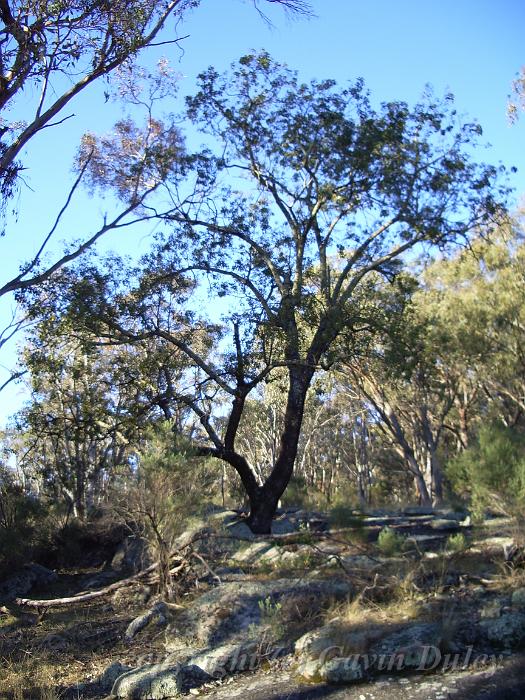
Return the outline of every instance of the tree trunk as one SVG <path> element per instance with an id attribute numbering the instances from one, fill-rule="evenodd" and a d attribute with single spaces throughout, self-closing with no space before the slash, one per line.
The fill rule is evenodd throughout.
<path id="1" fill-rule="evenodd" d="M 432 500 L 428 491 L 427 486 L 425 482 L 424 476 L 418 468 L 418 471 L 413 470 L 414 477 L 417 493 L 418 491 L 418 499 L 421 506 L 430 507 L 432 506 Z"/>
<path id="2" fill-rule="evenodd" d="M 306 396 L 314 371 L 309 367 L 292 367 L 289 371 L 289 385 L 286 408 L 278 455 L 273 469 L 265 484 L 249 494 L 250 504 L 250 514 L 247 521 L 250 528 L 255 534 L 270 534 L 272 521 L 280 499 L 286 488 L 292 475 L 297 452 L 303 417 Z"/>
<path id="3" fill-rule="evenodd" d="M 249 496 L 250 510 L 250 514 L 247 520 L 248 525 L 254 534 L 271 534 L 271 526 L 278 504 L 281 494 L 277 495 L 276 492 L 272 492 L 261 486 L 258 492 Z"/>

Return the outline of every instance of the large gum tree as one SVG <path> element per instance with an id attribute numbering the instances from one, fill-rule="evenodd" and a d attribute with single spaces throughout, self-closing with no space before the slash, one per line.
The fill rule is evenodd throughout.
<path id="1" fill-rule="evenodd" d="M 437 101 L 429 91 L 413 109 L 403 102 L 388 102 L 374 110 L 361 81 L 344 88 L 330 80 L 301 83 L 296 74 L 264 53 L 242 57 L 230 73 L 221 75 L 211 67 L 200 76 L 198 93 L 187 100 L 189 118 L 207 135 L 208 148 L 194 160 L 200 185 L 194 196 L 182 183 L 168 176 L 164 183 L 172 211 L 164 217 L 166 232 L 142 265 L 140 284 L 118 297 L 118 304 L 110 309 L 111 300 L 98 279 L 98 299 L 88 302 L 97 305 L 98 329 L 126 342 L 157 333 L 189 356 L 200 378 L 183 392 L 174 392 L 172 399 L 192 408 L 203 427 L 198 450 L 226 462 L 237 471 L 250 501 L 249 524 L 254 533 L 268 533 L 279 501 L 293 473 L 307 393 L 315 373 L 332 365 L 334 342 L 341 332 L 366 333 L 374 314 L 362 301 L 363 289 L 374 276 L 392 281 L 402 267 L 406 254 L 430 246 L 453 245 L 465 240 L 475 228 L 498 216 L 503 190 L 496 187 L 497 169 L 471 160 L 472 149 L 482 132 L 476 123 L 461 123 L 450 96 Z M 236 440 L 248 395 L 284 371 L 287 377 L 284 414 L 277 455 L 267 478 L 262 482 Z M 192 340 L 191 324 L 202 330 L 207 324 L 222 335 L 213 352 L 200 353 L 198 333 Z M 177 288 L 185 277 L 200 283 L 176 310 Z M 221 299 L 211 316 L 204 311 L 203 294 L 207 288 L 211 299 Z M 93 184 L 109 187 L 111 174 L 91 172 Z M 86 276 L 81 280 L 86 304 Z"/>

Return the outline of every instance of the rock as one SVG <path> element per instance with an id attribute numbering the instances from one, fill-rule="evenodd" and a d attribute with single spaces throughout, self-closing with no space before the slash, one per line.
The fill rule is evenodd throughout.
<path id="1" fill-rule="evenodd" d="M 102 692 L 109 692 L 118 678 L 129 671 L 133 670 L 132 667 L 125 665 L 120 662 L 114 662 L 104 670 L 102 674 L 95 680 L 95 682 Z"/>
<path id="2" fill-rule="evenodd" d="M 525 646 L 525 614 L 516 612 L 504 613 L 500 617 L 493 619 L 482 620 L 479 624 L 488 640 L 493 644 L 499 648 L 511 650 L 520 648 Z"/>
<path id="3" fill-rule="evenodd" d="M 192 604 L 191 608 L 178 616 L 176 623 L 168 632 L 167 639 L 170 635 L 195 638 L 201 646 L 210 647 L 225 643 L 244 642 L 249 626 L 261 624 L 264 616 L 259 603 L 268 600 L 270 607 L 283 600 L 299 600 L 312 609 L 320 606 L 327 597 L 341 599 L 349 595 L 351 591 L 349 582 L 338 580 L 277 579 L 261 581 L 237 581 L 220 585 L 205 593 Z"/>
<path id="4" fill-rule="evenodd" d="M 525 587 L 521 587 L 513 591 L 511 599 L 512 606 L 516 608 L 525 608 Z"/>
<path id="5" fill-rule="evenodd" d="M 380 628 L 371 627 L 365 630 L 356 630 L 346 627 L 337 621 L 314 630 L 302 636 L 295 644 L 295 655 L 309 659 L 316 659 L 321 658 L 325 660 L 330 657 L 336 656 L 340 657 L 349 655 L 366 653 L 372 643 L 378 642 L 382 635 Z"/>
<path id="6" fill-rule="evenodd" d="M 70 690 L 74 693 L 74 697 L 90 697 L 94 694 L 100 695 L 109 693 L 118 678 L 128 671 L 132 670 L 132 667 L 125 665 L 120 662 L 114 662 L 109 666 L 96 678 L 92 681 L 75 684 Z"/>
<path id="7" fill-rule="evenodd" d="M 105 587 L 115 581 L 117 576 L 115 570 L 106 570 L 94 575 L 87 576 L 82 585 L 82 588 L 88 590 L 93 589 L 97 589 Z"/>
<path id="8" fill-rule="evenodd" d="M 369 571 L 381 567 L 381 563 L 377 558 L 373 558 L 366 555 L 350 555 L 342 558 L 342 561 L 345 566 L 351 570 L 356 569 L 363 569 Z"/>
<path id="9" fill-rule="evenodd" d="M 432 623 L 424 623 L 409 626 L 386 636 L 376 645 L 369 650 L 371 658 L 382 659 L 386 667 L 400 671 L 415 669 L 422 670 L 431 666 L 439 656 L 442 642 L 442 633 L 440 625 Z"/>
<path id="10" fill-rule="evenodd" d="M 318 683 L 323 682 L 338 684 L 343 684 L 357 682 L 363 679 L 364 674 L 363 669 L 358 656 L 350 656 L 348 657 L 335 657 L 327 660 L 319 659 L 305 659 L 296 669 L 296 673 L 305 680 Z"/>
<path id="11" fill-rule="evenodd" d="M 435 515 L 439 518 L 452 520 L 457 521 L 464 521 L 468 515 L 465 511 L 456 511 L 451 509 L 445 508 L 439 508 L 434 510 Z"/>
<path id="12" fill-rule="evenodd" d="M 222 511 L 209 517 L 208 524 L 217 529 L 223 530 L 229 535 L 241 538 L 243 540 L 254 541 L 257 537 L 250 529 L 243 518 L 242 519 L 236 511 Z"/>
<path id="13" fill-rule="evenodd" d="M 434 511 L 432 506 L 407 506 L 403 511 L 404 514 L 410 516 L 429 516 L 433 515 Z"/>
<path id="14" fill-rule="evenodd" d="M 58 577 L 55 572 L 45 567 L 35 563 L 31 563 L 26 565 L 14 574 L 0 583 L 0 601 L 9 602 L 18 597 L 23 597 L 27 595 L 34 586 L 46 586 L 56 581 Z"/>
<path id="15" fill-rule="evenodd" d="M 228 674 L 232 674 L 256 668 L 261 659 L 258 653 L 258 644 L 252 640 L 238 644 L 230 644 L 202 651 L 193 656 L 188 660 L 187 665 L 196 666 L 211 677 L 218 680 Z"/>
<path id="16" fill-rule="evenodd" d="M 43 638 L 40 642 L 39 646 L 47 650 L 55 652 L 62 651 L 66 650 L 70 644 L 70 640 L 65 636 L 60 634 L 54 633 L 50 633 Z"/>
<path id="17" fill-rule="evenodd" d="M 201 650 L 191 646 L 186 645 L 180 642 L 180 640 L 168 640 L 165 644 L 165 648 L 169 655 L 164 660 L 171 664 L 178 664 L 183 665 L 188 663 L 190 659 L 200 653 Z"/>
<path id="18" fill-rule="evenodd" d="M 197 652 L 185 660 L 184 664 L 171 662 L 171 659 L 160 664 L 149 664 L 141 668 L 126 673 L 116 678 L 111 691 L 111 695 L 129 700 L 161 700 L 165 698 L 176 697 L 209 681 L 222 679 L 226 675 L 254 669 L 260 663 L 259 646 L 256 642 L 250 641 L 239 644 L 230 644 Z"/>
<path id="19" fill-rule="evenodd" d="M 131 641 L 134 637 L 154 620 L 156 619 L 157 625 L 159 627 L 167 624 L 167 620 L 168 608 L 164 602 L 160 601 L 153 606 L 152 609 L 134 619 L 128 626 L 124 636 L 127 642 Z"/>
<path id="20" fill-rule="evenodd" d="M 112 559 L 111 564 L 112 569 L 120 572 L 133 573 L 137 573 L 151 565 L 154 561 L 149 550 L 149 545 L 145 539 L 137 536 L 127 536 L 118 547 Z"/>
<path id="21" fill-rule="evenodd" d="M 285 515 L 274 520 L 271 527 L 272 534 L 275 535 L 290 534 L 294 532 L 298 531 L 298 527 Z"/>
<path id="22" fill-rule="evenodd" d="M 116 679 L 111 690 L 112 696 L 129 700 L 165 700 L 163 698 L 178 697 L 183 690 L 183 678 L 180 673 L 181 667 L 178 663 L 173 665 L 163 663 L 159 664 L 151 664 L 123 674 Z"/>
<path id="23" fill-rule="evenodd" d="M 362 665 L 358 662 L 356 657 L 335 657 L 321 666 L 319 673 L 321 680 L 330 683 L 339 684 L 343 684 L 355 682 L 362 680 L 364 675 Z"/>
<path id="24" fill-rule="evenodd" d="M 272 543 L 266 542 L 255 542 L 247 547 L 241 549 L 233 554 L 232 559 L 237 562 L 247 563 L 251 564 L 259 561 L 261 557 L 271 550 L 276 549 Z"/>
<path id="25" fill-rule="evenodd" d="M 302 545 L 291 545 L 293 549 L 285 547 L 274 546 L 261 554 L 257 560 L 261 563 L 272 564 L 276 566 L 290 567 L 291 568 L 302 565 L 312 557 L 313 551 L 309 545 L 304 544 Z"/>
<path id="26" fill-rule="evenodd" d="M 319 682 L 321 678 L 320 674 L 320 670 L 324 662 L 319 659 L 311 659 L 307 658 L 299 664 L 296 669 L 296 672 L 299 676 L 308 681 Z"/>

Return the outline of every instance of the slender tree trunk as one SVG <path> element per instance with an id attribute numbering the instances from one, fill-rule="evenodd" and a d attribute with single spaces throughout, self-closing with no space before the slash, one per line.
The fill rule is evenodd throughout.
<path id="1" fill-rule="evenodd" d="M 427 487 L 424 476 L 418 468 L 417 472 L 413 471 L 416 488 L 418 495 L 418 499 L 421 506 L 430 507 L 432 506 L 432 500 Z"/>
<path id="2" fill-rule="evenodd" d="M 441 464 L 436 452 L 434 450 L 431 456 L 432 466 L 432 485 L 433 505 L 438 506 L 442 504 L 443 498 L 443 474 Z"/>

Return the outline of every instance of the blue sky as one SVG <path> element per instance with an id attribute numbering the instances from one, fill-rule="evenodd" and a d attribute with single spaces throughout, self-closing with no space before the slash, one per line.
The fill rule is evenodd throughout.
<path id="1" fill-rule="evenodd" d="M 188 14 L 178 29 L 178 35 L 190 34 L 180 47 L 169 46 L 146 53 L 150 62 L 164 54 L 181 74 L 180 95 L 192 92 L 196 75 L 210 65 L 224 69 L 241 55 L 262 48 L 300 72 L 302 78 L 334 78 L 341 83 L 363 76 L 375 102 L 400 99 L 413 103 L 419 98 L 428 82 L 439 96 L 449 91 L 455 94 L 458 111 L 478 120 L 484 129 L 484 140 L 493 146 L 479 153 L 480 159 L 519 167 L 511 182 L 516 188 L 516 203 L 525 190 L 525 115 L 511 128 L 506 119 L 506 103 L 512 79 L 525 61 L 525 2 L 521 0 L 426 0 L 368 0 L 312 0 L 315 18 L 289 20 L 280 8 L 268 4 L 267 11 L 273 26 L 264 22 L 248 0 L 203 0 L 200 7 Z M 119 106 L 104 101 L 103 86 L 93 86 L 68 109 L 77 115 L 58 128 L 49 129 L 32 141 L 25 157 L 27 186 L 23 187 L 18 200 L 18 215 L 1 241 L 2 280 L 13 277 L 20 262 L 27 259 L 52 222 L 72 180 L 71 165 L 81 134 L 86 130 L 107 131 L 120 115 Z M 72 238 L 88 234 L 111 204 L 83 194 L 76 199 L 59 237 Z M 147 230 L 107 238 L 103 247 L 134 252 L 147 246 Z M 21 389 L 0 393 L 0 422 L 20 401 Z M 28 93 L 10 117 L 22 118 L 32 102 Z M 1 351 L 0 365 L 13 364 L 14 345 Z M 177 110 L 180 105 L 170 103 L 165 110 Z M 175 35 L 171 25 L 163 38 Z M 5 299 L 0 307 L 5 314 L 7 303 Z"/>

